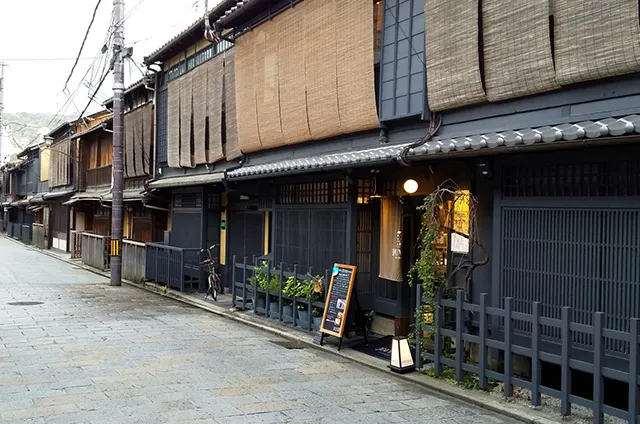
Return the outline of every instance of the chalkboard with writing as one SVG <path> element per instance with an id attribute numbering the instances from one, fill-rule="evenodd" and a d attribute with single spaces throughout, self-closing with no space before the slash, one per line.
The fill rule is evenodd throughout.
<path id="1" fill-rule="evenodd" d="M 342 338 L 347 320 L 348 311 L 355 279 L 356 270 L 356 266 L 340 264 L 335 264 L 333 270 L 330 284 L 326 299 L 325 309 L 320 330 L 323 333 Z"/>

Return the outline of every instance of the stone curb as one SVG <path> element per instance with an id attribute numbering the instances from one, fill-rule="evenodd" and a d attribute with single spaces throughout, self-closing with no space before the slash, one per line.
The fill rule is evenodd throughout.
<path id="1" fill-rule="evenodd" d="M 404 382 L 409 382 L 438 395 L 452 398 L 521 422 L 533 424 L 552 424 L 565 423 L 565 421 L 551 419 L 532 414 L 526 407 L 498 401 L 488 395 L 481 392 L 476 393 L 451 384 L 433 379 L 420 378 L 421 373 L 398 374 L 390 372 L 378 362 L 370 361 L 343 352 L 339 352 L 329 345 L 321 346 L 313 343 L 313 337 L 290 329 L 284 330 L 277 325 L 266 322 L 259 318 L 252 318 L 245 313 L 235 310 L 229 311 L 215 305 L 200 301 L 171 290 L 164 291 L 154 284 L 139 284 L 123 279 L 123 284 L 178 301 L 235 321 L 306 345 L 317 350 L 332 354 L 386 374 Z M 109 278 L 109 273 L 66 259 L 52 253 L 32 247 L 26 246 L 17 240 L 4 236 L 6 238 L 34 251 L 36 251 L 105 278 Z"/>

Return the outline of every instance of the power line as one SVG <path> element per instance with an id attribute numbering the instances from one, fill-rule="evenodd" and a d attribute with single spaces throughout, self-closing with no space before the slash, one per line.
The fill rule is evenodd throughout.
<path id="1" fill-rule="evenodd" d="M 77 58 L 74 63 L 71 69 L 70 73 L 65 82 L 63 90 L 64 92 L 67 88 L 67 86 L 72 76 L 85 45 L 87 39 L 94 22 L 99 7 L 101 3 L 101 0 L 98 0 L 95 7 L 89 24 L 86 31 L 79 50 L 77 56 Z"/>
<path id="2" fill-rule="evenodd" d="M 45 61 L 72 61 L 79 60 L 77 61 L 83 60 L 81 61 L 88 60 L 92 60 L 95 58 L 85 57 L 68 58 L 62 57 L 31 57 L 27 58 L 12 58 L 0 59 L 0 61 L 10 62 L 14 62 Z"/>

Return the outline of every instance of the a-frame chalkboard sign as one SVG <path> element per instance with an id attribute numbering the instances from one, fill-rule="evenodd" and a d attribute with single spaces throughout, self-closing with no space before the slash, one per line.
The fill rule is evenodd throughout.
<path id="1" fill-rule="evenodd" d="M 325 336 L 329 335 L 334 336 L 340 339 L 338 350 L 340 350 L 345 329 L 347 323 L 348 313 L 353 291 L 357 266 L 341 264 L 335 264 L 332 272 L 332 276 L 326 298 L 325 308 L 320 329 L 320 345 L 322 345 Z"/>

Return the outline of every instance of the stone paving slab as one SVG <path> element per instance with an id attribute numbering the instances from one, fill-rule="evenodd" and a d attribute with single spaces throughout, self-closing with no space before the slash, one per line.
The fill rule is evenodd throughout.
<path id="1" fill-rule="evenodd" d="M 508 423 L 512 421 L 476 408 L 425 392 L 419 387 L 402 383 L 391 376 L 311 348 L 289 350 L 271 342 L 280 337 L 147 292 L 128 287 L 109 287 L 103 278 L 29 249 L 0 237 L 0 398 L 0 423 L 72 424 L 77 423 L 203 423 L 368 423 Z M 31 306 L 9 306 L 14 301 L 39 301 L 43 304 Z"/>

